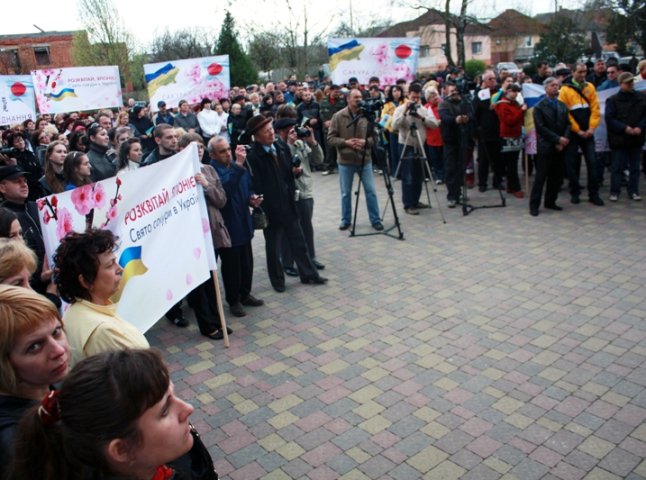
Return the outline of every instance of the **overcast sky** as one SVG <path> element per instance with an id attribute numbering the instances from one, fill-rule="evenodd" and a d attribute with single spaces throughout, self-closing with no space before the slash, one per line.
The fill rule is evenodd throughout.
<path id="1" fill-rule="evenodd" d="M 113 0 L 127 27 L 137 40 L 140 48 L 146 48 L 157 33 L 167 28 L 171 30 L 189 27 L 198 27 L 206 29 L 210 35 L 215 37 L 221 25 L 227 4 L 234 15 L 239 32 L 244 36 L 251 25 L 261 30 L 276 30 L 278 21 L 285 23 L 289 17 L 286 11 L 287 0 L 238 0 L 234 2 L 215 2 L 211 0 L 188 0 L 184 2 L 161 0 L 146 2 L 127 0 Z M 373 18 L 388 18 L 394 23 L 415 18 L 424 11 L 396 5 L 414 5 L 410 0 L 289 0 L 294 12 L 294 16 L 303 17 L 304 6 L 307 5 L 308 24 L 311 33 L 331 32 L 342 18 L 349 22 L 349 11 L 352 4 L 354 25 L 368 25 Z M 46 31 L 55 30 L 61 31 L 83 29 L 77 17 L 77 0 L 59 0 L 53 3 L 49 0 L 30 0 L 19 9 L 12 7 L 13 12 L 3 22 L 1 33 L 8 34 L 37 32 L 34 24 Z M 492 17 L 508 8 L 514 8 L 528 15 L 533 15 L 554 10 L 554 0 L 473 0 L 469 12 L 481 18 Z M 581 4 L 581 0 L 557 0 L 559 5 L 568 8 L 576 8 Z M 443 9 L 444 0 L 426 0 L 418 3 Z"/>

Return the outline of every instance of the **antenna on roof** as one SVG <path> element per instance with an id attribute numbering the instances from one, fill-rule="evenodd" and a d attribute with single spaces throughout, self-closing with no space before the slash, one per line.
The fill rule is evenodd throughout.
<path id="1" fill-rule="evenodd" d="M 32 25 L 42 33 L 45 33 L 45 31 L 35 24 Z"/>

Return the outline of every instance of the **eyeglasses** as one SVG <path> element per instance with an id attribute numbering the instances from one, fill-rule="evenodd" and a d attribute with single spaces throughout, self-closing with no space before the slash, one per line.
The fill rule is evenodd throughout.
<path id="1" fill-rule="evenodd" d="M 229 151 L 228 147 L 227 149 L 222 149 L 216 150 L 215 154 L 221 154 L 228 153 Z"/>

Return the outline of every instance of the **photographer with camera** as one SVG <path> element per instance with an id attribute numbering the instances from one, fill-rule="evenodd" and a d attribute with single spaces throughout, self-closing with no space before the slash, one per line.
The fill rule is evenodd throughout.
<path id="1" fill-rule="evenodd" d="M 394 113 L 392 125 L 393 130 L 397 130 L 399 144 L 403 147 L 401 156 L 400 173 L 402 181 L 402 201 L 406 213 L 412 215 L 419 215 L 418 208 L 429 208 L 426 204 L 419 202 L 422 189 L 422 184 L 425 178 L 424 151 L 424 143 L 422 139 L 422 132 L 426 138 L 426 127 L 437 128 L 439 123 L 430 110 L 422 108 L 421 95 L 422 88 L 420 84 L 414 83 L 409 86 L 408 104 L 398 106 Z"/>
<path id="2" fill-rule="evenodd" d="M 275 134 L 271 119 L 260 114 L 249 119 L 246 128 L 248 134 L 253 136 L 253 142 L 247 156 L 250 173 L 252 177 L 253 189 L 256 194 L 264 196 L 263 206 L 269 224 L 264 229 L 267 269 L 272 286 L 276 292 L 284 292 L 286 287 L 284 273 L 280 259 L 280 251 L 281 239 L 285 236 L 289 244 L 299 271 L 301 282 L 305 284 L 324 284 L 328 280 L 320 276 L 308 253 L 307 246 L 299 222 L 295 199 L 296 191 L 294 179 L 302 174 L 302 167 L 293 162 L 289 149 L 275 141 Z"/>
<path id="3" fill-rule="evenodd" d="M 297 113 L 292 106 L 283 106 L 277 110 L 277 118 L 274 124 L 278 137 L 277 142 L 281 147 L 285 147 L 289 150 L 292 160 L 292 165 L 300 167 L 302 173 L 295 178 L 296 191 L 294 197 L 299 218 L 299 222 L 305 238 L 310 258 L 317 269 L 321 270 L 326 267 L 316 260 L 313 225 L 312 224 L 314 202 L 313 193 L 313 180 L 311 166 L 323 164 L 323 151 L 316 139 L 311 126 L 299 127 L 296 118 Z M 294 266 L 294 260 L 288 242 L 283 238 L 281 250 L 282 265 L 286 274 L 292 276 L 298 276 L 298 272 Z"/>
<path id="4" fill-rule="evenodd" d="M 449 208 L 454 208 L 460 199 L 460 190 L 463 184 L 463 180 L 466 156 L 462 154 L 468 147 L 470 133 L 468 126 L 473 119 L 473 115 L 468 102 L 463 102 L 461 95 L 455 84 L 447 83 L 445 93 L 445 98 L 439 107 L 441 133 L 444 144 L 445 177 L 448 192 L 447 199 Z"/>
<path id="5" fill-rule="evenodd" d="M 327 139 L 329 145 L 336 148 L 338 153 L 339 175 L 341 195 L 341 220 L 339 230 L 348 230 L 351 225 L 351 193 L 354 175 L 357 172 L 364 187 L 369 218 L 373 228 L 378 231 L 384 230 L 380 217 L 372 168 L 372 159 L 371 152 L 373 140 L 368 131 L 369 125 L 368 119 L 363 116 L 361 105 L 362 101 L 362 94 L 360 90 L 354 89 L 348 94 L 348 106 L 335 114 L 332 118 Z"/>

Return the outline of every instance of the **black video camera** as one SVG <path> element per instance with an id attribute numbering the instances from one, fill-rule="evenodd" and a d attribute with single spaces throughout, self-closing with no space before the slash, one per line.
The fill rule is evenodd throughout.
<path id="1" fill-rule="evenodd" d="M 383 101 L 380 99 L 375 98 L 375 99 L 362 100 L 359 104 L 359 108 L 365 113 L 376 113 L 380 111 L 384 105 Z"/>
<path id="2" fill-rule="evenodd" d="M 8 147 L 0 149 L 0 155 L 4 155 L 11 158 L 14 158 L 19 155 L 19 151 L 14 147 Z"/>
<path id="3" fill-rule="evenodd" d="M 410 115 L 413 115 L 418 116 L 417 112 L 420 106 L 418 103 L 414 102 L 409 102 L 407 105 L 407 109 L 406 113 Z"/>
<path id="4" fill-rule="evenodd" d="M 294 155 L 291 160 L 292 169 L 293 168 L 299 168 L 301 165 L 301 160 L 299 156 L 298 155 Z"/>
<path id="5" fill-rule="evenodd" d="M 295 131 L 297 135 L 297 138 L 306 138 L 310 136 L 311 136 L 311 132 L 309 129 L 302 127 L 297 127 L 296 126 Z"/>
<path id="6" fill-rule="evenodd" d="M 471 91 L 475 90 L 477 86 L 475 82 L 466 76 L 463 76 L 455 80 L 456 89 L 461 95 L 465 95 L 470 94 Z"/>

